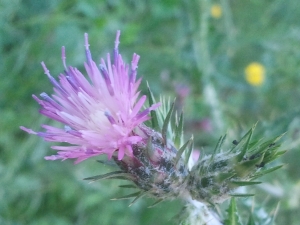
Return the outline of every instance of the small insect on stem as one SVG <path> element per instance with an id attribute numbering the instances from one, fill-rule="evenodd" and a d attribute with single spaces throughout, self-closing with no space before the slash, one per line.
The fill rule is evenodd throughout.
<path id="1" fill-rule="evenodd" d="M 261 162 L 260 164 L 256 165 L 256 167 L 261 168 L 265 166 L 265 162 Z"/>
<path id="2" fill-rule="evenodd" d="M 252 160 L 261 156 L 261 154 L 254 154 L 250 156 L 249 159 L 250 160 Z"/>
<path id="3" fill-rule="evenodd" d="M 237 140 L 233 140 L 232 142 L 233 143 L 231 144 L 238 145 L 239 142 Z"/>
<path id="4" fill-rule="evenodd" d="M 275 144 L 276 143 L 272 143 L 267 147 L 273 147 Z"/>

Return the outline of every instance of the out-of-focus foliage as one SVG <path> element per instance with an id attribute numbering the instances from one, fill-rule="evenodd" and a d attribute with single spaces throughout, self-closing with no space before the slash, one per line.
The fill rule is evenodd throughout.
<path id="1" fill-rule="evenodd" d="M 27 0 L 0 0 L 0 186 L 0 224 L 105 224 L 177 224 L 172 219 L 184 204 L 179 201 L 162 203 L 154 208 L 147 208 L 152 200 L 140 200 L 129 208 L 129 201 L 114 202 L 109 199 L 129 193 L 117 187 L 122 183 L 115 181 L 89 184 L 82 178 L 106 172 L 108 168 L 90 160 L 74 166 L 72 162 L 46 161 L 42 157 L 52 154 L 48 144 L 19 130 L 20 125 L 30 126 L 36 130 L 40 129 L 37 125 L 46 121 L 38 113 L 38 106 L 30 95 L 53 91 L 40 65 L 44 60 L 54 77 L 63 71 L 60 48 L 66 45 L 67 63 L 83 70 L 84 53 L 83 34 L 88 31 L 93 58 L 102 57 L 112 50 L 116 29 L 122 30 L 120 52 L 129 61 L 134 51 L 141 56 L 138 74 L 143 76 L 144 81 L 148 80 L 154 95 L 177 96 L 177 110 L 184 108 L 186 136 L 194 133 L 196 148 L 209 152 L 213 149 L 219 137 L 227 131 L 229 140 L 239 139 L 257 120 L 261 129 L 260 135 L 268 137 L 287 132 L 283 146 L 292 149 L 283 158 L 284 168 L 265 178 L 264 183 L 251 190 L 256 194 L 253 215 L 254 221 L 263 221 L 277 211 L 276 224 L 297 224 L 300 201 L 299 182 L 300 109 L 298 103 L 300 96 L 300 27 L 299 22 L 300 8 L 297 0 L 274 0 L 270 1 L 252 0 L 241 1 L 233 0 L 216 1 L 200 0 L 151 0 L 112 0 L 108 1 L 90 0 L 57 0 L 49 1 Z M 259 62 L 265 69 L 264 79 L 262 85 L 254 86 L 245 79 L 245 68 L 253 62 Z M 237 200 L 238 210 L 243 222 L 248 221 L 252 199 Z M 219 17 L 211 15 L 211 5 L 220 5 L 221 13 Z M 281 206 L 275 211 L 279 200 Z M 146 94 L 145 81 L 143 87 Z"/>

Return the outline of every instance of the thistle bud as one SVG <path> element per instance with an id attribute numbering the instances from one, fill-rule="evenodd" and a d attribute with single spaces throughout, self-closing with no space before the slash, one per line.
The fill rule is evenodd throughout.
<path id="1" fill-rule="evenodd" d="M 151 195 L 160 199 L 175 198 L 184 192 L 186 188 L 186 180 L 188 173 L 188 169 L 181 157 L 177 162 L 176 157 L 177 151 L 173 144 L 169 142 L 165 142 L 160 133 L 157 132 L 144 125 L 140 125 L 137 129 L 140 134 L 144 137 L 142 141 L 137 144 L 132 146 L 133 152 L 133 157 L 125 156 L 122 160 L 118 160 L 116 156 L 113 156 L 113 159 L 123 172 L 130 174 L 132 176 L 131 180 L 135 183 L 137 187 Z"/>
<path id="2" fill-rule="evenodd" d="M 226 136 L 221 137 L 213 154 L 200 159 L 190 172 L 188 178 L 187 187 L 192 198 L 201 202 L 209 203 L 213 204 L 222 202 L 232 196 L 243 197 L 253 196 L 253 194 L 242 194 L 236 193 L 236 189 L 241 186 L 247 186 L 262 183 L 258 181 L 254 181 L 255 179 L 280 168 L 283 166 L 278 166 L 268 169 L 264 169 L 265 165 L 274 160 L 286 152 L 287 151 L 279 151 L 280 144 L 275 143 L 280 139 L 282 135 L 266 141 L 250 142 L 255 125 L 239 142 L 235 142 L 233 147 L 227 151 L 221 151 L 221 147 Z"/>

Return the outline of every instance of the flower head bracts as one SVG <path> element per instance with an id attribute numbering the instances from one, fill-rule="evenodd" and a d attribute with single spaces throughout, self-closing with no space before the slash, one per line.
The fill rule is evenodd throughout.
<path id="1" fill-rule="evenodd" d="M 43 69 L 54 87 L 55 94 L 51 97 L 44 93 L 41 94 L 41 99 L 33 95 L 33 97 L 42 107 L 40 113 L 65 125 L 64 129 L 54 127 L 47 125 L 41 125 L 47 131 L 43 132 L 36 132 L 24 127 L 20 127 L 27 132 L 33 134 L 43 137 L 46 141 L 55 142 L 67 142 L 73 146 L 52 146 L 53 149 L 58 150 L 58 155 L 48 156 L 44 158 L 49 160 L 77 158 L 76 163 L 97 155 L 107 154 L 110 159 L 114 151 L 118 151 L 118 159 L 121 160 L 125 155 L 132 156 L 132 145 L 142 141 L 142 137 L 134 133 L 134 128 L 149 119 L 148 115 L 151 110 L 155 110 L 160 104 L 155 104 L 141 111 L 146 99 L 146 96 L 139 97 L 138 89 L 141 79 L 136 80 L 136 73 L 139 56 L 134 53 L 131 64 L 131 67 L 123 62 L 122 56 L 118 53 L 118 48 L 120 32 L 118 30 L 116 38 L 114 52 L 114 60 L 112 64 L 109 53 L 107 56 L 107 63 L 101 58 L 101 63 L 98 68 L 92 57 L 89 48 L 88 37 L 85 33 L 85 43 L 86 57 L 87 61 L 84 65 L 91 83 L 89 82 L 79 70 L 71 66 L 67 67 L 64 46 L 62 49 L 62 59 L 65 69 L 64 74 L 60 74 L 58 83 L 50 74 L 44 63 L 42 62 Z"/>

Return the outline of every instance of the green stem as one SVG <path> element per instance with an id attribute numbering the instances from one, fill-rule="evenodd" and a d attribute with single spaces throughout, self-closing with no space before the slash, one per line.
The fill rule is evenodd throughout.
<path id="1" fill-rule="evenodd" d="M 234 48 L 236 37 L 236 33 L 232 18 L 232 14 L 230 6 L 228 0 L 221 0 L 221 5 L 223 13 L 224 29 L 225 27 L 226 35 L 226 46 L 227 50 L 226 52 L 228 57 L 230 58 L 233 56 L 234 52 Z"/>
<path id="2" fill-rule="evenodd" d="M 199 225 L 222 225 L 222 224 L 219 220 L 214 212 L 210 210 L 209 209 L 206 205 L 198 201 L 190 199 L 186 209 L 188 212 L 188 216 L 184 222 L 180 224 Z"/>
<path id="3" fill-rule="evenodd" d="M 199 32 L 196 33 L 193 39 L 193 45 L 196 62 L 198 70 L 202 72 L 202 76 L 203 92 L 206 103 L 210 106 L 212 118 L 214 122 L 216 129 L 220 131 L 220 132 L 224 132 L 224 125 L 222 112 L 220 103 L 219 101 L 217 92 L 214 86 L 212 81 L 213 67 L 211 62 L 209 50 L 208 45 L 208 29 L 210 13 L 210 0 L 199 0 L 198 3 L 201 9 L 201 13 L 199 26 L 200 26 Z"/>

